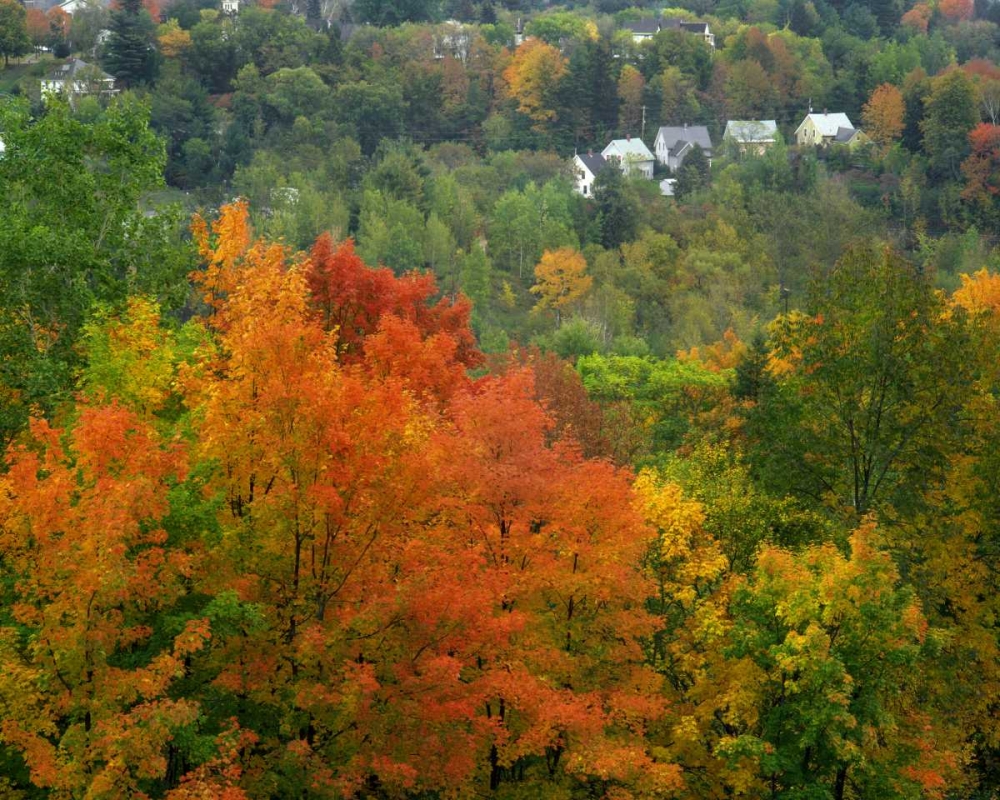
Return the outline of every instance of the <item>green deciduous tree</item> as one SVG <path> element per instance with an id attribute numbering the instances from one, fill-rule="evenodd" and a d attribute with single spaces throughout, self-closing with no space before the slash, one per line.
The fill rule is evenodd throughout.
<path id="1" fill-rule="evenodd" d="M 4 223 L 0 228 L 0 382 L 7 397 L 0 415 L 0 436 L 7 438 L 23 424 L 28 408 L 35 404 L 48 411 L 67 398 L 78 354 L 75 345 L 78 332 L 95 300 L 115 304 L 131 292 L 144 292 L 158 298 L 166 309 L 175 309 L 187 299 L 185 276 L 192 266 L 190 248 L 182 243 L 183 222 L 171 211 L 146 218 L 138 207 L 141 195 L 162 182 L 164 145 L 148 127 L 148 110 L 131 95 L 113 102 L 96 121 L 87 124 L 73 117 L 67 106 L 53 101 L 44 117 L 32 121 L 27 105 L 9 104 L 0 111 L 7 155 L 0 159 L 0 193 L 5 199 Z"/>
<path id="2" fill-rule="evenodd" d="M 942 314 L 942 303 L 925 276 L 888 248 L 871 245 L 850 249 L 827 279 L 816 280 L 809 296 L 809 316 L 795 312 L 778 318 L 772 325 L 770 371 L 777 381 L 772 391 L 765 391 L 750 419 L 759 467 L 781 494 L 790 491 L 850 518 L 881 510 L 890 515 L 919 509 L 925 486 L 939 478 L 957 442 L 957 415 L 971 379 L 969 360 L 962 355 L 962 327 Z"/>
<path id="3" fill-rule="evenodd" d="M 31 41 L 28 33 L 25 8 L 15 0 L 0 0 L 0 54 L 4 59 L 4 64 L 8 65 L 10 57 L 18 57 L 27 53 L 31 50 Z"/>
<path id="4" fill-rule="evenodd" d="M 925 101 L 925 114 L 921 126 L 924 148 L 930 159 L 930 166 L 941 177 L 956 179 L 960 176 L 959 166 L 970 150 L 968 135 L 980 120 L 975 86 L 965 72 L 956 69 L 939 76 L 931 82 L 930 92 Z"/>

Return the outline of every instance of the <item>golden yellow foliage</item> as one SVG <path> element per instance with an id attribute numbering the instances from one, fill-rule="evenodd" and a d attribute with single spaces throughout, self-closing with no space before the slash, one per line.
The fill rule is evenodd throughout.
<path id="1" fill-rule="evenodd" d="M 984 268 L 978 271 L 971 276 L 967 274 L 960 275 L 962 285 L 953 293 L 952 300 L 953 304 L 964 309 L 971 314 L 976 314 L 988 312 L 994 315 L 1000 314 L 1000 274 L 990 272 Z"/>
<path id="2" fill-rule="evenodd" d="M 516 51 L 509 66 L 503 72 L 510 96 L 518 102 L 519 110 L 536 122 L 536 128 L 557 118 L 554 108 L 554 91 L 567 70 L 567 62 L 558 49 L 537 38 L 529 38 Z"/>
<path id="3" fill-rule="evenodd" d="M 160 53 L 166 58 L 175 58 L 183 54 L 192 44 L 192 40 L 188 31 L 182 29 L 176 19 L 172 19 L 158 27 L 157 38 Z"/>
<path id="4" fill-rule="evenodd" d="M 586 274 L 587 263 L 584 257 L 576 250 L 567 247 L 545 251 L 535 270 L 537 284 L 531 288 L 531 292 L 540 295 L 536 308 L 560 310 L 582 298 L 592 287 L 592 278 Z"/>

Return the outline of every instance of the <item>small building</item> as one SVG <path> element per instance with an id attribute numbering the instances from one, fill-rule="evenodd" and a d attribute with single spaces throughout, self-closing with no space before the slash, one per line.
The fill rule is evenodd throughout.
<path id="1" fill-rule="evenodd" d="M 627 30 L 631 33 L 633 41 L 637 43 L 650 40 L 661 30 L 661 25 L 658 19 L 650 17 L 631 22 L 625 23 L 622 29 Z"/>
<path id="2" fill-rule="evenodd" d="M 97 67 L 74 57 L 51 71 L 41 82 L 41 93 L 43 98 L 50 95 L 61 94 L 65 96 L 72 102 L 74 98 L 90 95 L 108 96 L 116 93 L 114 77 Z"/>
<path id="3" fill-rule="evenodd" d="M 847 128 L 839 128 L 832 144 L 842 145 L 847 147 L 852 150 L 870 143 L 870 139 L 861 129 Z"/>
<path id="4" fill-rule="evenodd" d="M 591 197 L 593 193 L 593 184 L 599 172 L 608 167 L 608 163 L 603 155 L 590 152 L 584 154 L 576 154 L 573 161 L 576 191 L 586 197 Z"/>
<path id="5" fill-rule="evenodd" d="M 801 146 L 811 145 L 818 146 L 827 146 L 835 141 L 841 129 L 854 130 L 854 126 L 845 113 L 814 113 L 810 112 L 800 124 L 795 132 L 796 143 Z"/>
<path id="6" fill-rule="evenodd" d="M 715 36 L 711 33 L 709 23 L 702 21 L 686 21 L 679 18 L 667 18 L 662 20 L 661 25 L 661 29 L 674 29 L 700 36 L 710 48 L 715 49 Z"/>
<path id="7" fill-rule="evenodd" d="M 699 145 L 711 162 L 713 146 L 707 128 L 703 126 L 686 124 L 682 126 L 666 126 L 659 128 L 654 143 L 654 150 L 658 161 L 674 172 L 678 169 L 686 156 L 694 145 Z"/>
<path id="8" fill-rule="evenodd" d="M 732 148 L 741 155 L 751 154 L 761 155 L 778 140 L 778 133 L 776 120 L 729 120 L 723 136 L 723 144 Z"/>
<path id="9" fill-rule="evenodd" d="M 74 13 L 82 8 L 84 8 L 89 4 L 84 0 L 66 0 L 58 5 L 59 9 L 69 15 L 73 15 Z"/>
<path id="10" fill-rule="evenodd" d="M 624 139 L 614 140 L 605 147 L 601 154 L 608 162 L 616 163 L 624 175 L 631 175 L 638 174 L 648 179 L 653 179 L 655 157 L 641 139 L 629 136 Z"/>
<path id="11" fill-rule="evenodd" d="M 239 0 L 221 0 L 221 10 L 223 14 L 234 16 L 238 14 L 240 4 Z"/>

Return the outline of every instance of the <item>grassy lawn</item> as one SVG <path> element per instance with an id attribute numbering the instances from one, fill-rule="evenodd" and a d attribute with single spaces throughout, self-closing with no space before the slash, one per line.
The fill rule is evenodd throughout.
<path id="1" fill-rule="evenodd" d="M 0 60 L 0 93 L 14 93 L 18 85 L 23 81 L 29 82 L 39 80 L 51 69 L 56 60 L 49 54 L 40 54 L 37 61 L 33 60 L 29 63 L 11 63 L 5 70 Z M 25 86 L 25 92 L 29 87 Z"/>

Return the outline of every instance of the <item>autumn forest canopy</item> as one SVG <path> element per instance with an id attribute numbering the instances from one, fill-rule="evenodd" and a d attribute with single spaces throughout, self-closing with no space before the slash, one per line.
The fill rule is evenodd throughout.
<path id="1" fill-rule="evenodd" d="M 686 0 L 679 6 L 451 0 L 81 2 L 74 8 L 0 1 L 0 279 L 0 798 L 14 800 L 443 800 L 474 797 L 501 800 L 996 800 L 1000 781 L 1000 6 L 983 0 Z"/>

